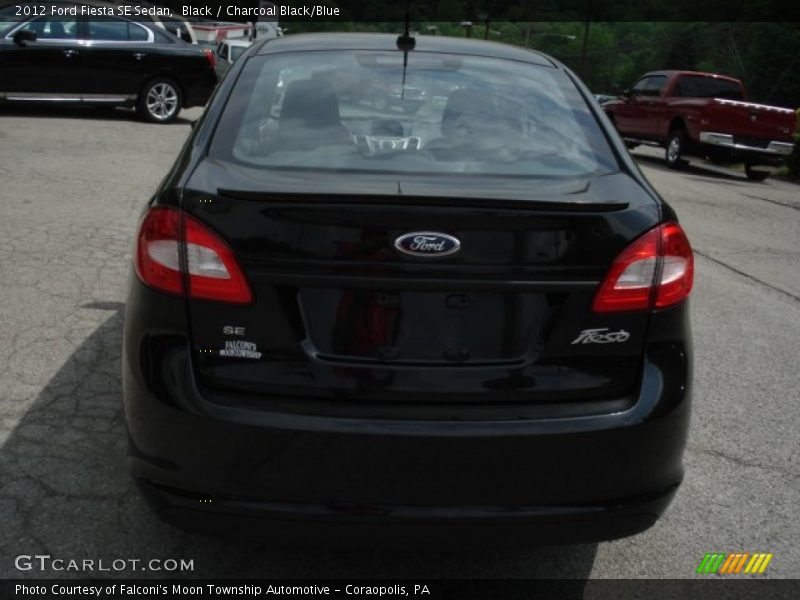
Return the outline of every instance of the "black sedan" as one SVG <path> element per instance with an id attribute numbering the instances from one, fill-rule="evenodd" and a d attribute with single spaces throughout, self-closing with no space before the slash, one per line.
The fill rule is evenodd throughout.
<path id="1" fill-rule="evenodd" d="M 130 471 L 160 517 L 182 527 L 263 537 L 304 525 L 315 535 L 358 536 L 372 530 L 452 539 L 463 532 L 479 541 L 496 532 L 502 541 L 561 542 L 614 538 L 644 531 L 667 508 L 683 477 L 682 457 L 690 413 L 691 355 L 687 299 L 693 284 L 693 252 L 674 212 L 647 183 L 585 86 L 565 66 L 538 52 L 488 42 L 428 36 L 415 40 L 387 35 L 317 34 L 257 42 L 234 64 L 141 220 L 126 312 L 123 371 Z M 354 91 L 361 85 L 403 97 L 405 88 L 430 90 L 413 113 L 363 102 Z M 346 98 L 335 89 L 333 73 L 346 74 L 351 91 Z"/>
<path id="2" fill-rule="evenodd" d="M 18 17 L 14 6 L 4 8 L 0 20 L 0 101 L 19 102 L 78 103 L 111 106 L 135 106 L 143 119 L 165 124 L 175 119 L 182 108 L 203 105 L 207 102 L 216 84 L 214 52 L 188 44 L 148 22 L 136 21 L 114 16 L 82 16 L 82 7 L 90 4 L 73 4 L 39 6 L 39 16 Z"/>

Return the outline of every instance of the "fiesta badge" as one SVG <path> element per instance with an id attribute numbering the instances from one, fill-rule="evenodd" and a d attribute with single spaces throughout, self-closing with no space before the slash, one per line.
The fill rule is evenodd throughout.
<path id="1" fill-rule="evenodd" d="M 450 255 L 459 251 L 461 244 L 458 239 L 450 235 L 442 233 L 425 231 L 423 232 L 413 232 L 405 234 L 395 239 L 394 246 L 398 251 L 408 255 L 426 257 L 440 257 Z"/>

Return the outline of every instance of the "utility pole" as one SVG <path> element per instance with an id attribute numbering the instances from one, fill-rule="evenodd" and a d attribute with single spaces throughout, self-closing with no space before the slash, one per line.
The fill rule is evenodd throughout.
<path id="1" fill-rule="evenodd" d="M 530 37 L 532 25 L 531 20 L 532 15 L 531 4 L 531 0 L 526 0 L 525 5 L 525 13 L 524 17 L 526 22 L 524 38 L 524 47 L 527 48 L 529 47 Z"/>
<path id="2" fill-rule="evenodd" d="M 588 38 L 590 29 L 590 25 L 592 16 L 593 0 L 588 0 L 587 10 L 583 40 L 580 65 L 580 76 L 585 79 L 586 74 L 585 69 L 588 45 Z"/>
<path id="3" fill-rule="evenodd" d="M 745 70 L 745 66 L 742 59 L 737 46 L 732 28 L 729 32 L 730 45 L 732 50 L 732 53 L 736 59 L 739 65 L 740 69 L 740 79 L 747 81 L 747 75 Z"/>
<path id="4" fill-rule="evenodd" d="M 491 15 L 495 8 L 495 2 L 491 1 L 488 6 L 485 6 L 485 11 L 481 12 L 480 16 L 484 22 L 485 27 L 484 30 L 484 40 L 489 40 L 490 27 Z"/>

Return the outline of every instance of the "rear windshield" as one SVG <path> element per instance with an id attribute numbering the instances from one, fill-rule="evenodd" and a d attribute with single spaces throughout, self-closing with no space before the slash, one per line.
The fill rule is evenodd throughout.
<path id="1" fill-rule="evenodd" d="M 676 85 L 674 96 L 712 98 L 713 97 L 739 100 L 743 100 L 743 92 L 741 87 L 738 83 L 730 81 L 701 76 L 682 76 Z"/>
<path id="2" fill-rule="evenodd" d="M 600 127 L 576 87 L 563 72 L 548 66 L 479 57 L 410 51 L 405 69 L 402 52 L 333 51 L 288 53 L 249 58 L 232 92 L 210 150 L 212 158 L 267 170 L 296 170 L 403 174 L 570 178 L 608 173 L 619 169 Z"/>

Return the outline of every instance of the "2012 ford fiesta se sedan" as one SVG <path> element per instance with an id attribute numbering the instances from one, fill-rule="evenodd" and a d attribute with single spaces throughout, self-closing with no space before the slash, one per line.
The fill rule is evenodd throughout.
<path id="1" fill-rule="evenodd" d="M 683 477 L 682 456 L 689 421 L 691 356 L 687 299 L 693 282 L 693 253 L 675 214 L 644 179 L 590 93 L 570 70 L 545 55 L 512 46 L 462 39 L 364 34 L 314 34 L 257 42 L 233 65 L 141 219 L 125 319 L 124 396 L 131 473 L 158 516 L 179 527 L 211 532 L 254 534 L 266 539 L 300 530 L 341 538 L 399 534 L 549 543 L 612 539 L 650 528 L 671 501 Z"/>

